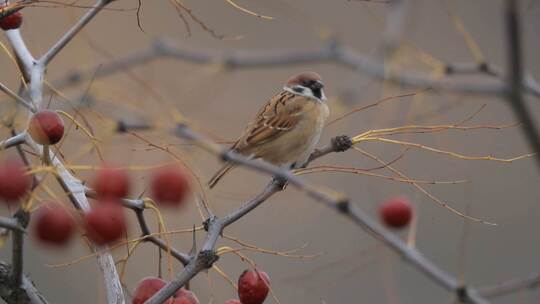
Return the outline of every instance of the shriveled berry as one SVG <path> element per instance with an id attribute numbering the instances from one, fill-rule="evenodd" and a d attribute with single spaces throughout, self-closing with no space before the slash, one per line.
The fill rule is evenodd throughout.
<path id="1" fill-rule="evenodd" d="M 262 304 L 266 298 L 268 294 L 269 290 L 269 279 L 268 275 L 264 272 L 259 271 L 255 270 L 245 270 L 239 278 L 238 283 L 238 294 L 241 304 Z"/>

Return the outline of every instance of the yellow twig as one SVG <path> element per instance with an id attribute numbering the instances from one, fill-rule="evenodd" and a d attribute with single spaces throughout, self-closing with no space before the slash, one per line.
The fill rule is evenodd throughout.
<path id="1" fill-rule="evenodd" d="M 240 6 L 231 0 L 224 0 L 228 3 L 235 8 L 241 11 L 254 16 L 264 19 L 270 20 L 274 19 L 273 17 L 269 16 L 262 15 L 249 10 Z"/>

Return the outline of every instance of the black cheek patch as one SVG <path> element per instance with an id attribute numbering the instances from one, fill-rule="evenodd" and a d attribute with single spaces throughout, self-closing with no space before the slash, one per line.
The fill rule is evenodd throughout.
<path id="1" fill-rule="evenodd" d="M 322 95 L 322 93 L 321 89 L 312 89 L 313 94 L 316 98 L 321 99 Z"/>

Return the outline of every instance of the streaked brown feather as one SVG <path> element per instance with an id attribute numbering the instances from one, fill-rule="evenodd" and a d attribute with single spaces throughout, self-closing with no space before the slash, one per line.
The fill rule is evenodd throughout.
<path id="1" fill-rule="evenodd" d="M 232 148 L 242 153 L 247 154 L 260 145 L 275 139 L 287 131 L 295 127 L 301 119 L 300 113 L 303 108 L 297 103 L 305 102 L 305 98 L 286 91 L 283 91 L 267 103 L 259 112 L 251 124 L 249 124 L 241 137 L 237 141 Z"/>

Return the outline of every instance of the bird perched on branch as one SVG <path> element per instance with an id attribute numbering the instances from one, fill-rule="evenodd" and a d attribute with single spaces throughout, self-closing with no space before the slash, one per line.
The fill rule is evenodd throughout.
<path id="1" fill-rule="evenodd" d="M 325 122 L 329 114 L 329 110 L 326 104 L 326 97 L 323 91 L 323 85 L 320 75 L 314 72 L 304 72 L 289 79 L 285 84 L 281 92 L 271 98 L 262 108 L 248 125 L 239 138 L 232 146 L 231 150 L 249 157 L 262 159 L 278 166 L 285 166 L 291 169 L 303 167 L 306 163 L 315 146 L 318 142 Z M 210 188 L 214 187 L 225 174 L 235 166 L 227 162 L 211 179 L 208 184 Z"/>

